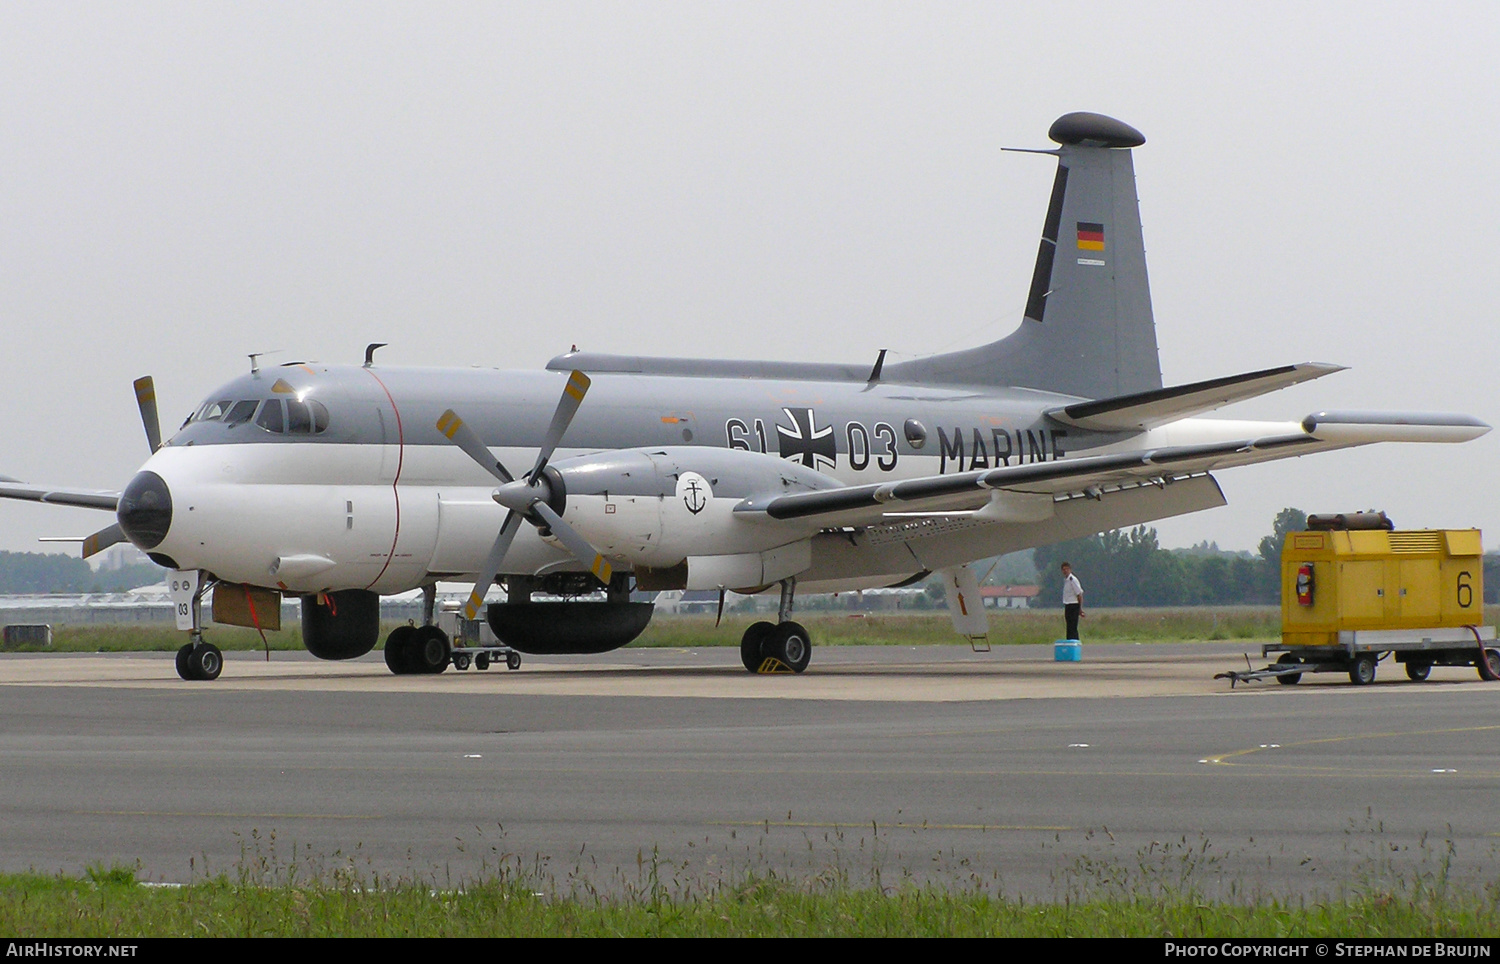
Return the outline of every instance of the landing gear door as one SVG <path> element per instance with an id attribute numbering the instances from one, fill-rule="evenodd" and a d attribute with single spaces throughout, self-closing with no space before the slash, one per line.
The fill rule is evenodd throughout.
<path id="1" fill-rule="evenodd" d="M 199 570 L 174 570 L 169 573 L 168 583 L 177 629 L 184 631 L 191 631 L 195 628 L 193 617 L 193 602 L 198 590 L 201 574 Z"/>

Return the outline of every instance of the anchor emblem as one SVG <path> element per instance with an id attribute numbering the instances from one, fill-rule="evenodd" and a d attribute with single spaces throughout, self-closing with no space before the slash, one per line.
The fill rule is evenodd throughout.
<path id="1" fill-rule="evenodd" d="M 713 495 L 708 480 L 694 472 L 682 472 L 676 486 L 676 496 L 681 499 L 684 506 L 691 514 L 698 515 L 706 508 Z"/>

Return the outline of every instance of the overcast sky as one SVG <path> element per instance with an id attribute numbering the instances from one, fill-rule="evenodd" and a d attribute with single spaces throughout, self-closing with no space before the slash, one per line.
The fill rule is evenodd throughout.
<path id="1" fill-rule="evenodd" d="M 367 341 L 386 341 L 385 364 L 539 366 L 574 343 L 588 350 L 867 362 L 884 346 L 898 359 L 993 341 L 1019 324 L 1055 162 L 1001 149 L 1050 146 L 1045 133 L 1057 115 L 1083 109 L 1118 116 L 1147 135 L 1135 158 L 1164 376 L 1169 385 L 1309 359 L 1347 364 L 1353 370 L 1222 412 L 1229 417 L 1299 418 L 1321 408 L 1457 410 L 1500 421 L 1495 315 L 1500 284 L 1499 15 L 1495 4 L 567 3 L 532 4 L 14 3 L 0 4 L 0 474 L 59 485 L 121 489 L 147 454 L 129 382 L 153 373 L 168 431 L 215 386 L 247 369 L 246 353 L 357 363 Z M 1164 544 L 1252 548 L 1285 504 L 1320 512 L 1385 507 L 1404 528 L 1483 526 L 1488 547 L 1500 546 L 1499 432 L 1464 446 L 1383 446 L 1219 473 L 1230 506 L 1158 525 Z M 37 550 L 37 536 L 84 534 L 111 521 L 101 512 L 0 504 L 0 549 Z"/>

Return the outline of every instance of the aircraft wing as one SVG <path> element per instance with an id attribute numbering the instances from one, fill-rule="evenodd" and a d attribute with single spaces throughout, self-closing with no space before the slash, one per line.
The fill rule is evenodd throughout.
<path id="1" fill-rule="evenodd" d="M 969 510 L 982 506 L 995 491 L 1042 495 L 1101 494 L 1106 487 L 1154 482 L 1166 485 L 1175 479 L 1219 469 L 1381 441 L 1460 442 L 1489 432 L 1489 426 L 1467 415 L 1320 412 L 1299 423 L 1248 423 L 1273 430 L 1265 434 L 1096 455 L 881 483 L 743 500 L 735 511 L 761 514 L 773 520 L 816 520 L 831 525 L 876 524 L 890 514 L 918 511 Z M 1247 423 L 1225 422 L 1225 428 L 1245 427 Z"/>
<path id="2" fill-rule="evenodd" d="M 0 498 L 40 502 L 111 511 L 116 512 L 120 493 L 96 490 L 64 489 L 29 485 L 4 477 L 0 477 Z"/>
<path id="3" fill-rule="evenodd" d="M 1344 370 L 1344 366 L 1309 362 L 1224 377 L 1188 384 L 1092 401 L 1079 402 L 1048 411 L 1048 416 L 1068 424 L 1095 431 L 1139 431 L 1216 409 L 1232 403 L 1255 397 Z"/>

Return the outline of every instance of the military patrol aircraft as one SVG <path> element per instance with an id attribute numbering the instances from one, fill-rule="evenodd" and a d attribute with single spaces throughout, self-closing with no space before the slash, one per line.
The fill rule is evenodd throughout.
<path id="1" fill-rule="evenodd" d="M 399 628 L 386 640 L 386 660 L 394 672 L 439 672 L 449 663 L 450 641 L 432 620 L 436 581 L 475 578 L 466 615 L 485 613 L 498 638 L 524 652 L 595 653 L 625 645 L 646 628 L 652 605 L 630 602 L 630 589 L 781 590 L 780 618 L 747 629 L 740 649 L 747 669 L 806 669 L 811 639 L 791 617 L 794 594 L 904 585 L 942 571 L 957 631 L 981 636 L 987 627 L 970 563 L 981 558 L 1222 505 L 1214 470 L 1377 442 L 1462 442 L 1490 429 L 1468 415 L 1323 411 L 1287 422 L 1226 421 L 1196 415 L 1340 370 L 1309 362 L 1164 388 L 1160 371 L 1131 156 L 1144 136 L 1118 119 L 1073 112 L 1051 125 L 1057 168 L 1023 320 L 1014 334 L 981 347 L 886 366 L 885 352 L 863 365 L 564 354 L 540 371 L 397 368 L 376 364 L 372 345 L 362 366 L 298 363 L 253 370 L 212 393 L 169 441 L 161 441 L 151 379 L 135 385 L 152 455 L 120 494 L 0 483 L 0 496 L 112 510 L 118 521 L 88 539 L 85 555 L 126 539 L 193 587 L 192 634 L 177 660 L 183 678 L 214 679 L 223 664 L 218 650 L 199 633 L 198 602 L 206 587 L 279 611 L 279 594 L 301 595 L 304 644 L 322 659 L 359 658 L 378 644 L 380 595 L 425 589 L 425 625 Z M 602 586 L 605 601 L 532 602 L 534 592 L 595 597 Z M 505 584 L 507 602 L 483 606 L 496 579 Z"/>

